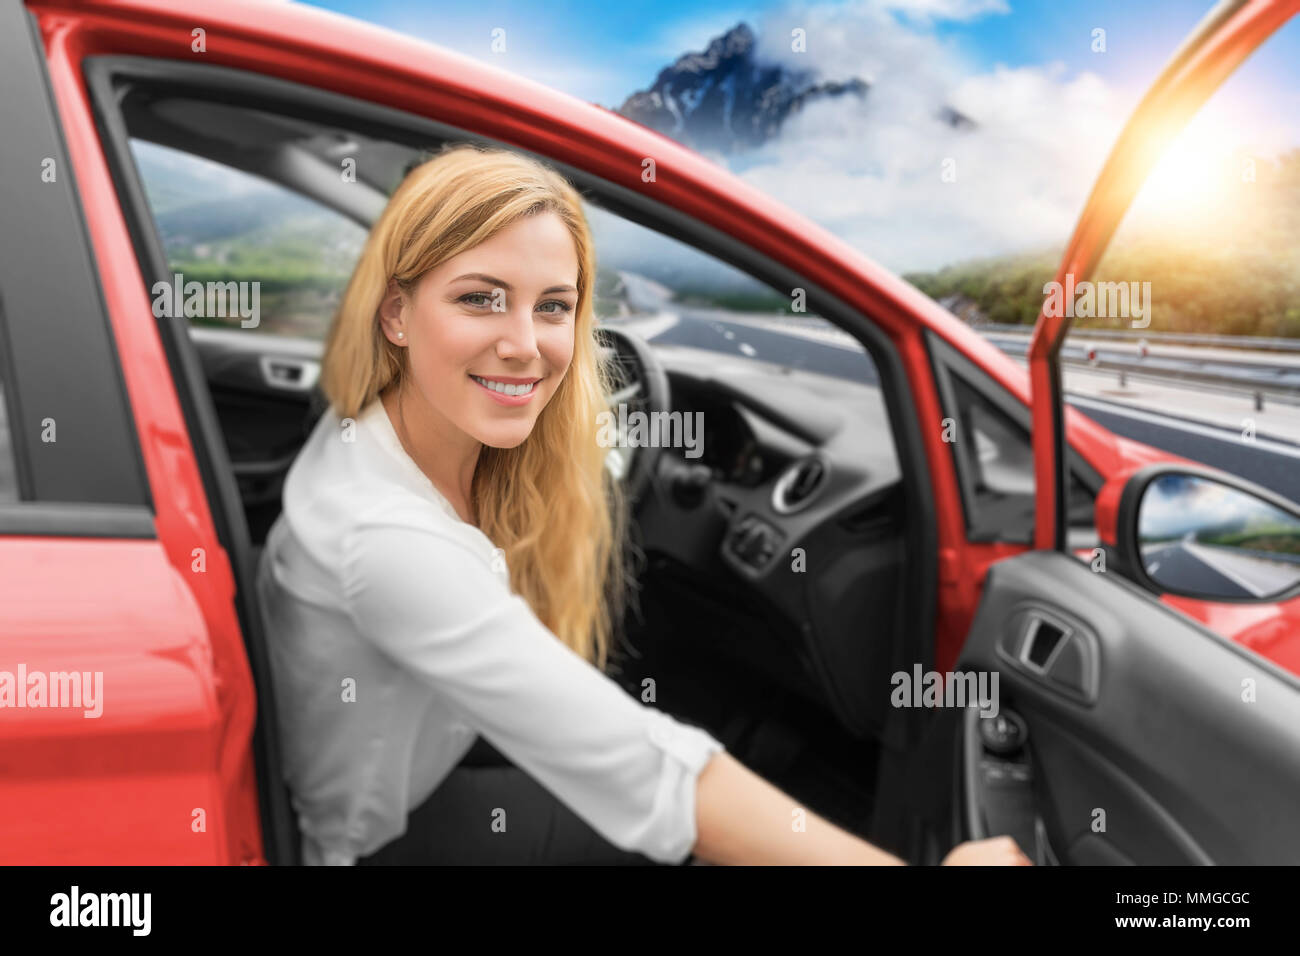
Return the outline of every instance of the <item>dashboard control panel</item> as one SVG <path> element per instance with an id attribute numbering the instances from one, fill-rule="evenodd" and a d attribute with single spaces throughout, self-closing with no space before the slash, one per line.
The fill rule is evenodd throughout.
<path id="1" fill-rule="evenodd" d="M 749 567 L 758 570 L 764 568 L 772 559 L 784 536 L 772 525 L 757 515 L 750 515 L 742 519 L 727 539 L 726 546 L 736 558 Z"/>

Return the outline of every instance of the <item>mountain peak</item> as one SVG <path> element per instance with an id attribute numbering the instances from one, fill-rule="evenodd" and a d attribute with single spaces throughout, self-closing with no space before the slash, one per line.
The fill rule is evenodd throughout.
<path id="1" fill-rule="evenodd" d="M 616 112 L 697 150 L 731 154 L 755 148 L 778 136 L 785 120 L 815 100 L 851 95 L 864 99 L 872 84 L 861 78 L 823 79 L 818 71 L 760 62 L 755 53 L 756 35 L 749 25 L 742 21 L 709 42 L 704 52 L 688 52 L 663 69 L 649 88 L 631 94 Z M 936 116 L 956 129 L 972 125 L 965 117 L 944 107 Z"/>
<path id="2" fill-rule="evenodd" d="M 688 52 L 660 72 L 653 85 L 628 97 L 617 112 L 696 149 L 729 153 L 756 147 L 778 134 L 786 118 L 813 98 L 851 93 L 864 96 L 869 84 L 859 78 L 837 83 L 820 83 L 814 71 L 792 69 L 781 65 L 760 63 L 755 56 L 756 37 L 751 27 L 743 21 L 710 41 L 704 52 Z"/>
<path id="3" fill-rule="evenodd" d="M 737 56 L 749 56 L 755 44 L 755 37 L 751 28 L 742 21 L 722 35 L 713 39 L 705 51 L 704 57 L 713 59 L 717 61 Z"/>

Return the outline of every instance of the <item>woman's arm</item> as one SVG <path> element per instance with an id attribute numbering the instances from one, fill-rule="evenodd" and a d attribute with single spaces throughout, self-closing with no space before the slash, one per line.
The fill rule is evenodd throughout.
<path id="1" fill-rule="evenodd" d="M 802 833 L 791 826 L 797 803 L 726 754 L 723 745 L 701 728 L 681 724 L 666 713 L 637 702 L 622 687 L 560 642 L 489 565 L 488 558 L 433 527 L 419 514 L 376 512 L 345 533 L 340 582 L 358 633 L 415 676 L 430 683 L 469 724 L 526 773 L 569 806 L 607 840 L 623 849 L 634 849 L 659 862 L 679 862 L 694 849 L 702 859 L 722 863 L 902 863 L 809 812 Z"/>
<path id="2" fill-rule="evenodd" d="M 697 841 L 693 853 L 708 863 L 763 865 L 904 865 L 904 861 L 835 826 L 805 808 L 723 751 L 714 755 L 699 775 L 696 790 Z M 944 859 L 944 865 L 1031 865 L 1010 837 L 1001 837 L 961 844 Z"/>

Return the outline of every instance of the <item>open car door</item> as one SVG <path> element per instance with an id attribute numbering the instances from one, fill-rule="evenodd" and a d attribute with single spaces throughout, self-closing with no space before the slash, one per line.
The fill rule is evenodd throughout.
<path id="1" fill-rule="evenodd" d="M 993 565 L 957 671 L 998 675 L 996 707 L 966 709 L 958 736 L 957 819 L 962 839 L 1011 834 L 1038 864 L 1300 864 L 1300 679 L 1182 615 L 1124 573 L 1125 561 L 1139 560 L 1137 525 L 1140 499 L 1158 475 L 1136 475 L 1119 500 L 1102 502 L 1123 543 L 1111 565 L 1085 562 L 1064 551 L 1063 406 L 1059 352 L 1071 321 L 1043 310 L 1030 348 L 1036 487 L 1035 550 Z M 1300 8 L 1298 0 L 1233 1 L 1217 5 L 1176 52 L 1118 138 L 1078 222 L 1055 279 L 1087 280 L 1132 200 L 1164 148 L 1233 70 Z M 1159 466 L 1173 482 L 1217 481 L 1203 470 Z M 1295 519 L 1294 505 L 1270 499 L 1280 510 Z"/>

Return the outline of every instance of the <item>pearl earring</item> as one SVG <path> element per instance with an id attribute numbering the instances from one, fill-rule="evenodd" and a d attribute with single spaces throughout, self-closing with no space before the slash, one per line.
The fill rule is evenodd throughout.
<path id="1" fill-rule="evenodd" d="M 405 333 L 400 331 L 396 334 L 399 339 L 404 338 L 405 334 Z"/>

